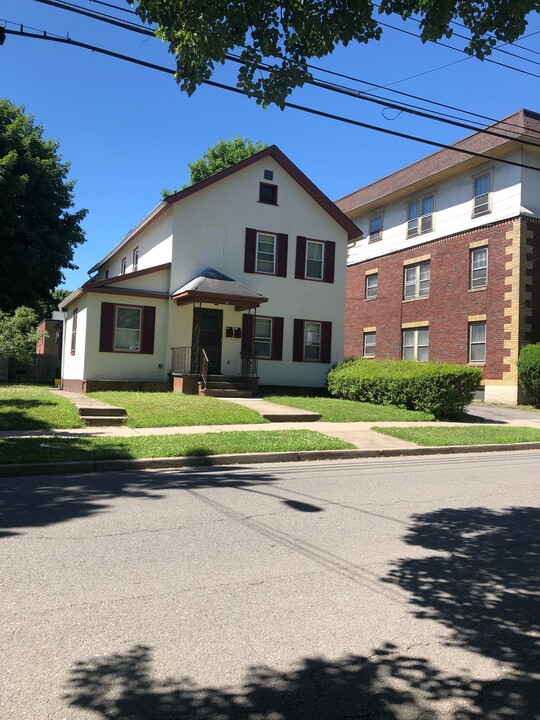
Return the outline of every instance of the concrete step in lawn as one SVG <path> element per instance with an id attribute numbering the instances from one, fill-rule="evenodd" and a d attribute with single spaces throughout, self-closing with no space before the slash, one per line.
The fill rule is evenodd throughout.
<path id="1" fill-rule="evenodd" d="M 87 396 L 83 394 L 57 390 L 52 390 L 54 393 L 64 397 L 72 402 L 77 409 L 79 416 L 86 426 L 97 427 L 120 426 L 126 422 L 128 416 L 124 408 L 113 406 L 104 402 Z"/>

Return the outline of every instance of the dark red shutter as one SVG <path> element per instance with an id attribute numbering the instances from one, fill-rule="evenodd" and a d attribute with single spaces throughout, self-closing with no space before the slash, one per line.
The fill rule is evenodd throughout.
<path id="1" fill-rule="evenodd" d="M 304 330 L 304 321 L 300 319 L 294 319 L 293 346 L 293 361 L 303 361 Z"/>
<path id="2" fill-rule="evenodd" d="M 99 352 L 112 352 L 113 348 L 113 330 L 115 306 L 113 303 L 102 302 L 101 305 L 101 314 L 100 337 Z"/>
<path id="3" fill-rule="evenodd" d="M 254 315 L 244 314 L 242 317 L 242 330 L 241 353 L 241 358 L 251 358 L 253 353 L 253 341 L 254 319 Z"/>
<path id="4" fill-rule="evenodd" d="M 320 354 L 322 363 L 331 363 L 331 346 L 332 324 L 331 322 L 321 322 L 321 350 Z"/>
<path id="5" fill-rule="evenodd" d="M 143 354 L 154 354 L 155 320 L 156 308 L 152 306 L 146 306 L 142 308 L 142 330 L 141 347 L 140 352 Z"/>
<path id="6" fill-rule="evenodd" d="M 246 228 L 245 239 L 245 257 L 244 272 L 249 273 L 254 273 L 256 264 L 256 230 L 251 228 Z"/>
<path id="7" fill-rule="evenodd" d="M 295 274 L 295 278 L 300 279 L 304 279 L 305 277 L 306 245 L 306 238 L 301 236 L 297 236 L 296 253 Z"/>
<path id="8" fill-rule="evenodd" d="M 328 283 L 334 283 L 335 256 L 335 242 L 330 241 L 326 241 L 325 244 L 324 281 Z"/>
<path id="9" fill-rule="evenodd" d="M 277 237 L 278 237 L 277 244 L 277 260 L 276 275 L 282 277 L 287 277 L 287 268 L 288 246 L 288 235 L 279 233 Z"/>
<path id="10" fill-rule="evenodd" d="M 284 317 L 274 317 L 272 323 L 272 341 L 271 360 L 282 360 L 283 350 L 283 341 Z"/>

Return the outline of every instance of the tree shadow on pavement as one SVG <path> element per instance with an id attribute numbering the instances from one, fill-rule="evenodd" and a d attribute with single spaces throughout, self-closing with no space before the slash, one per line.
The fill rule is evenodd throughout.
<path id="1" fill-rule="evenodd" d="M 135 646 L 129 652 L 78 662 L 72 670 L 64 699 L 70 706 L 96 713 L 101 719 L 142 720 L 338 720 L 370 717 L 376 720 L 473 720 L 477 719 L 500 720 L 534 720 L 537 700 L 536 689 L 529 679 L 517 677 L 485 683 L 468 677 L 445 674 L 424 658 L 401 654 L 395 645 L 385 643 L 367 656 L 351 655 L 332 661 L 320 657 L 304 658 L 292 669 L 284 671 L 265 666 L 249 668 L 240 686 L 228 687 L 201 686 L 187 676 L 160 680 L 152 678 L 152 653 L 148 646 Z"/>
<path id="2" fill-rule="evenodd" d="M 249 488 L 274 482 L 278 478 L 263 470 L 255 469 L 239 475 L 238 468 L 221 467 L 217 468 L 191 469 L 159 474 L 141 471 L 94 473 L 86 475 L 66 475 L 0 478 L 0 538 L 16 534 L 24 527 L 42 527 L 92 515 L 109 510 L 116 499 L 128 497 L 157 501 L 167 493 L 176 490 L 192 490 L 216 487 Z M 290 509 L 316 512 L 316 506 L 309 506 Z"/>
<path id="3" fill-rule="evenodd" d="M 540 650 L 538 642 L 540 635 L 540 509 L 531 507 L 517 507 L 499 511 L 483 508 L 449 509 L 413 516 L 415 523 L 404 538 L 406 543 L 440 552 L 427 558 L 400 560 L 394 563 L 388 581 L 397 584 L 412 594 L 410 602 L 417 607 L 414 614 L 420 618 L 429 618 L 442 623 L 451 630 L 451 642 L 513 666 L 516 670 L 540 672 Z"/>
<path id="4" fill-rule="evenodd" d="M 303 659 L 295 669 L 285 672 L 266 667 L 251 667 L 239 688 L 201 687 L 187 677 L 158 681 L 151 677 L 151 648 L 139 645 L 125 653 L 78 663 L 72 671 L 65 700 L 72 706 L 94 711 L 102 718 L 121 718 L 125 720 L 198 720 L 209 718 L 224 720 L 306 720 L 369 717 L 385 720 L 400 718 L 417 718 L 430 702 L 450 696 L 454 693 L 463 694 L 459 678 L 444 678 L 422 658 L 400 656 L 394 645 L 386 644 L 368 657 L 353 655 L 331 662 L 319 657 Z"/>

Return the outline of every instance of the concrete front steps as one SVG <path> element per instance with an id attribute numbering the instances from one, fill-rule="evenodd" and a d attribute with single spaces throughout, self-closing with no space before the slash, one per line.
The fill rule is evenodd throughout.
<path id="1" fill-rule="evenodd" d="M 122 408 L 101 403 L 98 404 L 96 400 L 87 402 L 76 403 L 79 415 L 84 424 L 91 427 L 120 426 L 124 424 L 127 419 L 127 412 Z"/>
<path id="2" fill-rule="evenodd" d="M 213 375 L 208 375 L 206 388 L 199 387 L 199 395 L 221 398 L 253 398 L 253 390 L 248 387 L 247 383 L 237 376 Z"/>

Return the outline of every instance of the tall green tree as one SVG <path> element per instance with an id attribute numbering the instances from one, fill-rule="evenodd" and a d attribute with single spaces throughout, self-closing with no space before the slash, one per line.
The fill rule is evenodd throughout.
<path id="1" fill-rule="evenodd" d="M 73 191 L 74 181 L 67 179 L 69 164 L 61 160 L 58 142 L 43 138 L 43 129 L 31 115 L 26 115 L 23 107 L 19 107 L 5 99 L 0 99 L 0 244 L 2 248 L 0 255 L 0 309 L 11 312 L 21 305 L 36 306 L 40 300 L 49 301 L 51 291 L 63 282 L 63 269 L 77 269 L 73 262 L 74 249 L 86 240 L 80 224 L 86 214 L 86 210 L 70 211 L 74 204 Z"/>
<path id="2" fill-rule="evenodd" d="M 237 84 L 247 95 L 256 97 L 260 104 L 275 103 L 281 107 L 292 89 L 301 86 L 312 77 L 308 67 L 309 59 L 325 57 L 338 46 L 354 41 L 364 43 L 381 37 L 382 29 L 378 22 L 379 15 L 396 13 L 405 19 L 413 16 L 420 21 L 421 40 L 425 42 L 452 36 L 452 21 L 459 20 L 471 34 L 466 51 L 480 59 L 490 53 L 497 42 L 512 42 L 524 33 L 527 23 L 527 13 L 540 10 L 538 0 L 408 0 L 382 0 L 378 6 L 370 0 L 231 0 L 226 2 L 190 0 L 127 0 L 143 20 L 158 25 L 157 34 L 169 44 L 169 49 L 176 56 L 177 82 L 190 96 L 201 83 L 211 77 L 216 64 L 223 64 L 233 50 L 241 58 Z M 268 64 L 267 70 L 261 72 L 260 63 Z"/>
<path id="3" fill-rule="evenodd" d="M 259 141 L 253 142 L 244 137 L 238 136 L 232 139 L 221 139 L 207 150 L 202 157 L 192 163 L 188 163 L 190 174 L 189 183 L 182 185 L 183 189 L 203 180 L 259 152 L 267 147 L 267 143 Z M 178 190 L 162 189 L 162 197 L 165 198 L 179 191 Z"/>
<path id="4" fill-rule="evenodd" d="M 14 358 L 23 361 L 30 361 L 35 350 L 40 334 L 37 328 L 37 316 L 34 310 L 28 307 L 23 306 L 18 308 L 12 313 L 6 313 L 0 310 L 0 358 Z"/>

